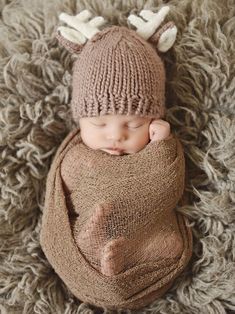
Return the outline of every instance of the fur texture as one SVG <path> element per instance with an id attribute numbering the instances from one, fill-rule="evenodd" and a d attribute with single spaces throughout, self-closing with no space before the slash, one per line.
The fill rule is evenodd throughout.
<path id="1" fill-rule="evenodd" d="M 0 0 L 0 34 L 0 184 L 1 188 L 0 211 L 0 312 L 4 314 L 61 313 L 111 313 L 104 309 L 97 309 L 74 298 L 55 273 L 43 254 L 39 244 L 39 237 L 45 192 L 45 184 L 48 171 L 55 152 L 60 143 L 74 126 L 71 117 L 70 105 L 71 97 L 71 69 L 76 56 L 70 54 L 61 47 L 53 36 L 58 24 L 58 14 L 63 11 L 74 14 L 86 8 L 97 15 L 101 15 L 112 24 L 126 25 L 128 15 L 144 9 L 158 10 L 164 4 L 170 5 L 170 12 L 166 20 L 173 20 L 178 28 L 177 40 L 172 49 L 163 56 L 167 67 L 167 118 L 184 146 L 188 171 L 188 179 L 187 190 L 189 194 L 188 205 L 179 206 L 178 210 L 188 216 L 193 227 L 194 239 L 194 254 L 189 266 L 166 295 L 139 313 L 184 314 L 220 314 L 235 312 L 235 183 L 235 17 L 234 0 L 201 0 L 139 1 L 85 0 L 81 1 L 69 0 L 33 0 Z"/>

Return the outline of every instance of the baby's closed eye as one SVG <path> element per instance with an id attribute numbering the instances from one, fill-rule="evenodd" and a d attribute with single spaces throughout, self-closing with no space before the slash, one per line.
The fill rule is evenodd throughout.
<path id="1" fill-rule="evenodd" d="M 124 127 L 127 128 L 133 129 L 138 128 L 144 126 L 145 123 L 141 122 L 143 123 L 138 122 L 134 122 L 132 123 L 128 123 L 124 124 Z M 96 123 L 91 122 L 91 124 L 97 127 L 104 127 L 108 125 L 105 123 L 100 123 L 96 122 Z"/>
<path id="2" fill-rule="evenodd" d="M 129 123 L 131 124 L 127 124 L 127 127 L 132 129 L 133 127 L 133 129 L 138 128 L 144 125 L 144 123 Z"/>

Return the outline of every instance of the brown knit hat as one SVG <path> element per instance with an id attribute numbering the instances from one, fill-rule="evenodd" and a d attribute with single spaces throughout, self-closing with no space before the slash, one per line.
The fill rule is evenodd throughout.
<path id="1" fill-rule="evenodd" d="M 112 26 L 95 35 L 84 47 L 74 65 L 73 76 L 72 111 L 75 122 L 81 117 L 89 117 L 110 114 L 123 114 L 154 115 L 164 116 L 164 111 L 165 75 L 163 63 L 158 55 L 151 45 L 139 36 L 136 32 L 125 27 Z"/>
<path id="2" fill-rule="evenodd" d="M 72 112 L 74 121 L 78 122 L 79 118 L 84 117 L 91 117 L 109 114 L 117 114 L 164 117 L 165 113 L 165 73 L 164 64 L 153 45 L 139 35 L 136 31 L 120 26 L 110 26 L 94 34 L 86 43 L 79 46 L 70 42 L 58 33 L 57 37 L 62 44 L 70 51 L 80 53 L 74 64 L 73 71 Z M 170 21 L 155 34 L 155 42 L 158 41 L 163 32 L 175 26 Z M 81 21 L 75 20 L 78 16 L 74 17 L 69 17 L 74 24 Z M 154 35 L 150 38 L 154 39 Z"/>

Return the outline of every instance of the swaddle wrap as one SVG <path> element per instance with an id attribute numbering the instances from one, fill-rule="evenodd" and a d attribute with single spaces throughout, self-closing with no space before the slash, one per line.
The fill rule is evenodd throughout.
<path id="1" fill-rule="evenodd" d="M 118 156 L 109 155 L 105 152 L 90 149 L 81 141 L 79 128 L 69 134 L 61 145 L 54 159 L 48 176 L 45 205 L 42 221 L 40 240 L 43 250 L 49 261 L 57 273 L 76 297 L 85 302 L 114 309 L 118 308 L 133 309 L 143 307 L 162 295 L 171 286 L 173 281 L 186 266 L 191 256 L 192 250 L 192 237 L 190 228 L 186 224 L 186 218 L 174 210 L 183 193 L 185 165 L 183 150 L 178 139 L 174 136 L 170 139 L 157 142 L 151 142 L 142 150 L 134 154 Z M 111 256 L 117 271 L 114 275 L 108 276 L 103 273 L 102 255 L 112 242 L 118 241 L 114 247 L 115 254 Z"/>

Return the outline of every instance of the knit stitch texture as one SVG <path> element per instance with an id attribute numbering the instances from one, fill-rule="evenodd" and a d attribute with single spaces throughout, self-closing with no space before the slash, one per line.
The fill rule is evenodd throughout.
<path id="1" fill-rule="evenodd" d="M 77 59 L 73 67 L 72 113 L 74 121 L 78 122 L 78 118 L 96 116 L 108 114 L 137 114 L 141 116 L 147 116 L 164 117 L 165 113 L 165 72 L 163 62 L 153 47 L 145 40 L 140 37 L 136 32 L 125 27 L 115 26 L 107 28 L 93 36 L 80 51 Z"/>

